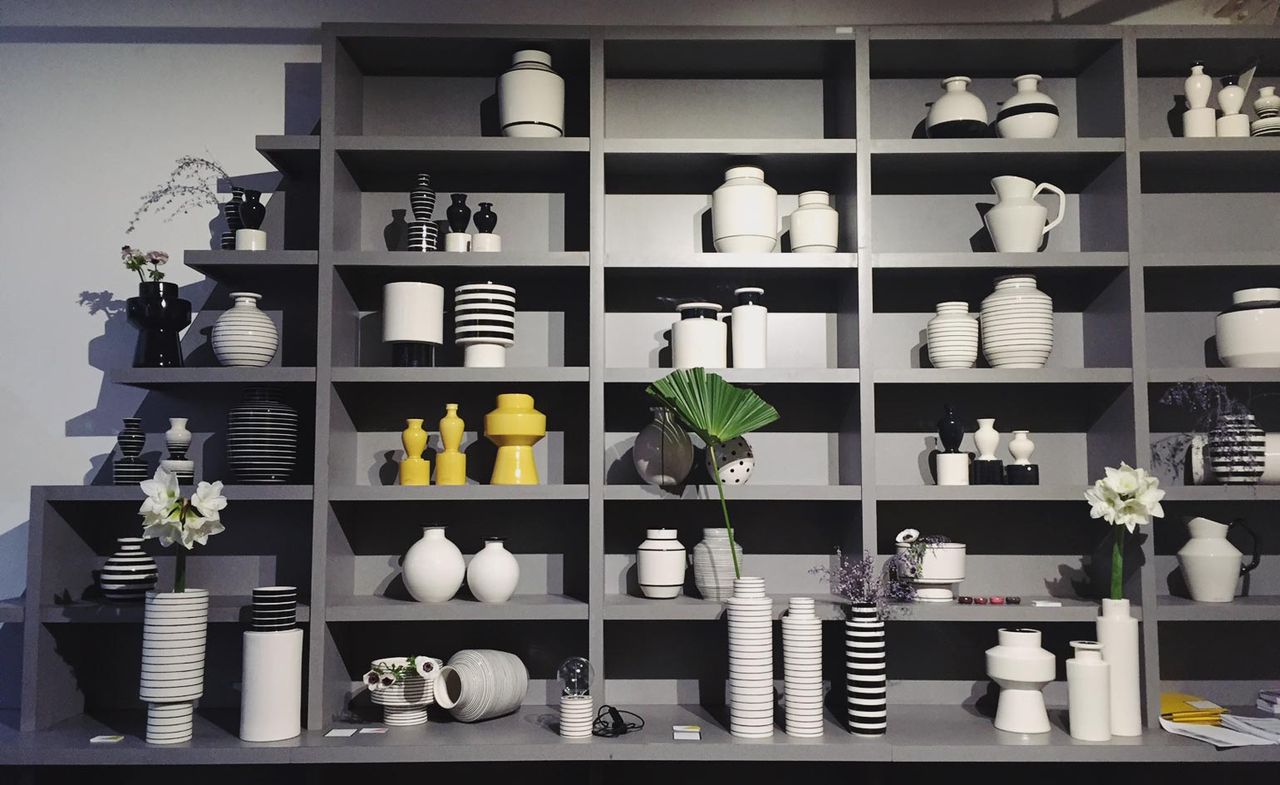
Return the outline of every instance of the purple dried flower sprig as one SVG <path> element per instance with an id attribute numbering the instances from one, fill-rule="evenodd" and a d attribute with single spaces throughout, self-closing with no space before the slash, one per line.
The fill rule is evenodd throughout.
<path id="1" fill-rule="evenodd" d="M 868 604 L 876 606 L 881 618 L 888 619 L 906 611 L 906 605 L 915 600 L 915 589 L 910 579 L 915 573 L 914 567 L 906 554 L 895 554 L 889 557 L 880 568 L 876 567 L 874 555 L 865 551 L 859 556 L 850 556 L 836 549 L 836 568 L 817 567 L 809 571 L 825 579 L 829 584 L 831 593 L 844 598 L 855 604 Z"/>
<path id="2" fill-rule="evenodd" d="M 220 207 L 216 188 L 219 180 L 231 181 L 230 175 L 219 163 L 211 159 L 188 155 L 180 157 L 165 182 L 143 195 L 140 206 L 136 209 L 126 229 L 126 234 L 131 234 L 145 214 L 152 212 L 163 214 L 165 222 L 171 221 L 177 214 L 185 214 L 204 207 Z"/>

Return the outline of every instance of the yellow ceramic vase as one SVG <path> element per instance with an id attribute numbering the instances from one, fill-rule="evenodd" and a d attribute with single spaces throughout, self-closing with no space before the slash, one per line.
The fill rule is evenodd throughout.
<path id="1" fill-rule="evenodd" d="M 534 409 L 534 400 L 531 395 L 515 393 L 497 395 L 497 408 L 485 416 L 485 436 L 498 447 L 491 483 L 497 485 L 537 485 L 539 481 L 533 454 L 533 445 L 546 436 L 546 416 Z"/>
<path id="2" fill-rule="evenodd" d="M 446 406 L 446 414 L 439 422 L 439 433 L 444 450 L 436 456 L 436 485 L 466 485 L 466 455 L 459 450 L 465 429 L 465 422 L 457 414 L 458 404 L 449 402 Z"/>
<path id="3" fill-rule="evenodd" d="M 408 419 L 406 428 L 402 433 L 402 442 L 405 453 L 399 467 L 399 484 L 403 486 L 424 486 L 430 484 L 430 462 L 421 457 L 428 440 L 428 434 L 422 427 L 423 419 Z"/>

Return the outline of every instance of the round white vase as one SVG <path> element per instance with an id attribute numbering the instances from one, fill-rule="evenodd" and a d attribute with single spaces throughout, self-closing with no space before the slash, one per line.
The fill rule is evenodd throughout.
<path id="1" fill-rule="evenodd" d="M 723 183 L 712 194 L 712 222 L 714 245 L 717 252 L 772 252 L 776 245 L 778 221 L 777 192 L 764 181 L 764 171 L 757 167 L 743 166 L 726 169 Z"/>
<path id="2" fill-rule="evenodd" d="M 671 411 L 664 407 L 652 407 L 654 419 L 639 432 L 632 450 L 633 463 L 640 477 L 648 484 L 663 487 L 679 485 L 687 478 L 694 462 L 694 449 L 690 437 L 676 422 Z"/>
<path id="3" fill-rule="evenodd" d="M 1066 663 L 1068 689 L 1069 731 L 1073 738 L 1084 741 L 1107 741 L 1111 739 L 1110 720 L 1110 667 L 1102 658 L 1102 644 L 1094 641 L 1070 641 L 1075 656 Z"/>
<path id="4" fill-rule="evenodd" d="M 942 80 L 943 94 L 931 104 L 926 119 L 926 135 L 930 138 L 965 138 L 984 137 L 989 135 L 988 114 L 982 99 L 967 90 L 972 80 L 966 76 L 953 76 Z"/>
<path id="5" fill-rule="evenodd" d="M 497 537 L 485 537 L 482 550 L 472 557 L 466 569 L 466 579 L 468 587 L 475 598 L 483 603 L 502 603 L 508 601 L 515 593 L 519 579 L 520 571 L 518 561 L 505 547 L 505 539 Z"/>
<path id="6" fill-rule="evenodd" d="M 1217 355 L 1226 367 L 1280 368 L 1280 288 L 1262 287 L 1233 292 L 1233 307 L 1215 317 Z"/>
<path id="7" fill-rule="evenodd" d="M 1260 557 L 1257 538 L 1241 521 L 1230 525 L 1219 523 L 1203 517 L 1196 517 L 1187 522 L 1190 539 L 1176 554 L 1192 600 L 1197 602 L 1214 603 L 1226 603 L 1234 600 L 1238 583 L 1242 575 L 1258 566 Z M 1251 562 L 1246 562 L 1244 554 L 1226 539 L 1232 525 L 1239 525 L 1251 535 L 1254 545 L 1254 556 Z"/>
<path id="8" fill-rule="evenodd" d="M 711 450 L 707 450 L 706 465 L 709 476 L 718 473 L 722 485 L 741 485 L 748 482 L 755 468 L 755 459 L 752 447 L 744 437 L 737 437 L 726 442 Z M 712 459 L 713 451 L 715 464 L 713 467 Z"/>
<path id="9" fill-rule="evenodd" d="M 735 576 L 733 554 L 730 550 L 727 531 L 722 528 L 703 528 L 703 540 L 696 544 L 693 550 L 694 583 L 702 598 L 710 601 L 719 602 L 726 600 L 732 595 Z M 740 566 L 743 561 L 743 549 L 739 539 L 734 538 L 734 549 Z"/>
<path id="10" fill-rule="evenodd" d="M 1054 680 L 1056 664 L 1053 654 L 1041 648 L 1041 632 L 1033 629 L 1011 629 L 1003 628 L 998 630 L 998 645 L 986 651 L 987 675 L 1001 687 L 994 725 L 997 729 L 1017 733 L 1047 733 L 1051 730 L 1042 691 L 1045 686 Z"/>
<path id="11" fill-rule="evenodd" d="M 1010 453 L 1015 458 L 1014 465 L 1030 465 L 1030 458 L 1033 453 L 1035 448 L 1035 444 L 1029 437 L 1029 431 L 1023 430 L 1014 430 L 1012 438 L 1008 446 Z"/>
<path id="12" fill-rule="evenodd" d="M 1111 733 L 1116 736 L 1140 736 L 1142 731 L 1140 700 L 1138 622 L 1130 614 L 1130 602 L 1126 599 L 1103 599 L 1101 611 L 1096 623 L 1098 641 L 1103 647 L 1102 656 L 1110 667 Z"/>
<path id="13" fill-rule="evenodd" d="M 232 292 L 234 305 L 217 319 L 212 329 L 212 346 L 215 355 L 221 365 L 235 367 L 262 367 L 268 365 L 274 357 L 279 346 L 278 330 L 270 318 L 258 308 L 257 302 L 262 298 L 260 294 L 248 292 Z"/>
<path id="14" fill-rule="evenodd" d="M 964 369 L 973 368 L 977 360 L 979 341 L 979 326 L 977 318 L 969 313 L 969 304 L 963 301 L 947 301 L 936 304 L 936 315 L 928 322 L 926 331 L 929 361 L 934 368 L 951 369 Z"/>
<path id="15" fill-rule="evenodd" d="M 678 541 L 676 529 L 648 529 L 644 540 L 637 550 L 637 577 L 640 588 L 644 596 L 651 599 L 672 599 L 681 595 L 684 583 L 688 555 L 683 545 Z"/>
<path id="16" fill-rule="evenodd" d="M 833 253 L 837 250 L 838 238 L 838 214 L 830 204 L 830 195 L 825 191 L 807 191 L 799 194 L 797 209 L 790 214 L 790 234 L 791 252 L 796 253 Z"/>
<path id="17" fill-rule="evenodd" d="M 461 586 L 466 572 L 466 564 L 461 552 L 445 535 L 445 526 L 423 527 L 423 536 L 405 554 L 402 564 L 402 575 L 406 589 L 418 602 L 444 602 L 453 598 Z"/>
<path id="18" fill-rule="evenodd" d="M 1042 77 L 1037 74 L 1025 74 L 1015 78 L 1012 83 L 1017 89 L 1014 95 L 1005 101 L 997 115 L 996 126 L 999 136 L 1006 138 L 1029 138 L 1042 139 L 1055 137 L 1059 123 L 1059 111 L 1055 102 L 1038 88 Z"/>
<path id="19" fill-rule="evenodd" d="M 1050 297 L 1037 289 L 1035 275 L 1008 275 L 996 279 L 994 292 L 983 299 L 980 316 L 981 342 L 984 355 L 993 368 L 1031 369 L 1044 367 L 1053 349 L 1054 335 L 1053 302 Z"/>
<path id="20" fill-rule="evenodd" d="M 698 367 L 717 369 L 728 367 L 728 327 L 718 316 L 722 308 L 719 304 L 706 302 L 681 303 L 676 309 L 681 318 L 672 325 L 672 349 L 673 367 L 677 369 L 688 369 Z"/>
<path id="21" fill-rule="evenodd" d="M 546 51 L 528 49 L 515 51 L 511 67 L 498 78 L 497 87 L 499 122 L 504 136 L 554 138 L 564 136 L 565 80 L 551 68 L 552 58 Z"/>

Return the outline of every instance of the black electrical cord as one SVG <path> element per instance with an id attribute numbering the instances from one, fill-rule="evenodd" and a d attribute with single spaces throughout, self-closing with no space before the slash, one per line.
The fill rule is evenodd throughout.
<path id="1" fill-rule="evenodd" d="M 644 728 L 645 722 L 643 718 L 633 712 L 618 709 L 610 705 L 603 705 L 599 710 L 593 724 L 592 734 L 597 737 L 608 738 L 616 738 L 632 732 L 638 732 Z M 635 719 L 633 721 L 628 721 L 624 719 L 623 714 Z"/>

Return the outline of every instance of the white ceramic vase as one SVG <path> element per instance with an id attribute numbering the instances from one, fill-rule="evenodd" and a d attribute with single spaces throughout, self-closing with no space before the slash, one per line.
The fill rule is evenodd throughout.
<path id="1" fill-rule="evenodd" d="M 684 482 L 692 468 L 694 457 L 694 447 L 688 434 L 677 424 L 671 411 L 663 407 L 654 407 L 650 410 L 655 418 L 638 433 L 632 451 L 633 462 L 639 476 L 648 484 L 663 487 L 677 486 Z"/>
<path id="2" fill-rule="evenodd" d="M 1217 355 L 1226 367 L 1280 368 L 1280 288 L 1265 287 L 1235 291 L 1233 295 L 1233 307 L 1215 317 Z"/>
<path id="3" fill-rule="evenodd" d="M 300 629 L 268 631 L 249 630 L 243 633 L 242 649 L 240 739 L 249 742 L 271 742 L 294 738 L 301 734 L 301 699 L 303 644 L 304 632 Z"/>
<path id="4" fill-rule="evenodd" d="M 734 552 L 730 551 L 727 531 L 722 528 L 704 528 L 702 540 L 694 547 L 693 554 L 694 580 L 696 588 L 703 599 L 715 602 L 722 602 L 732 595 L 735 575 L 732 553 L 736 552 L 739 564 L 742 564 L 743 549 L 739 539 L 734 538 Z"/>
<path id="5" fill-rule="evenodd" d="M 1004 175 L 992 179 L 991 184 L 999 200 L 983 217 L 996 252 L 1007 253 L 1033 253 L 1039 250 L 1043 237 L 1064 219 L 1066 197 L 1062 190 L 1052 184 L 1035 182 L 1018 176 Z M 1047 208 L 1035 201 L 1035 197 L 1046 189 L 1059 197 L 1058 213 L 1054 219 L 1046 223 L 1048 212 Z"/>
<path id="6" fill-rule="evenodd" d="M 979 451 L 978 460 L 997 460 L 996 452 L 999 446 L 999 433 L 994 426 L 995 418 L 978 418 L 977 422 L 979 426 L 974 435 L 974 442 Z"/>
<path id="7" fill-rule="evenodd" d="M 1069 733 L 1076 740 L 1098 742 L 1111 740 L 1110 719 L 1110 667 L 1102 656 L 1102 644 L 1094 641 L 1070 641 L 1075 656 L 1066 663 L 1068 689 Z"/>
<path id="8" fill-rule="evenodd" d="M 268 365 L 274 357 L 279 346 L 278 330 L 270 318 L 257 307 L 262 295 L 249 292 L 232 292 L 234 305 L 217 319 L 212 329 L 212 346 L 215 355 L 221 365 L 236 367 L 260 367 Z"/>
<path id="9" fill-rule="evenodd" d="M 383 288 L 383 342 L 391 345 L 393 365 L 399 367 L 418 367 L 434 365 L 434 348 L 443 344 L 444 289 L 440 285 L 414 281 L 401 281 L 385 284 Z"/>
<path id="10" fill-rule="evenodd" d="M 1261 119 L 1271 118 L 1280 115 L 1280 96 L 1276 96 L 1276 86 L 1263 86 L 1259 88 L 1259 96 L 1253 103 L 1253 107 L 1257 116 Z"/>
<path id="11" fill-rule="evenodd" d="M 677 369 L 688 369 L 698 367 L 716 369 L 728 367 L 728 327 L 717 317 L 722 309 L 719 304 L 704 302 L 681 303 L 677 308 L 680 318 L 672 326 L 672 351 L 673 367 Z"/>
<path id="12" fill-rule="evenodd" d="M 1035 447 L 1034 443 L 1029 437 L 1029 431 L 1023 430 L 1014 430 L 1012 438 L 1008 446 L 1010 453 L 1014 458 L 1014 465 L 1030 465 L 1030 458 L 1034 451 Z"/>
<path id="13" fill-rule="evenodd" d="M 528 49 L 516 51 L 512 57 L 512 66 L 497 79 L 499 122 L 504 136 L 554 138 L 564 136 L 565 80 L 552 69 L 552 58 L 546 51 Z"/>
<path id="14" fill-rule="evenodd" d="M 1197 602 L 1214 603 L 1227 603 L 1234 600 L 1240 577 L 1258 566 L 1260 558 L 1257 536 L 1240 521 L 1227 525 L 1202 517 L 1195 517 L 1187 522 L 1190 539 L 1176 554 L 1192 600 Z M 1244 554 L 1226 539 L 1232 526 L 1239 526 L 1251 535 L 1255 552 L 1251 561 L 1246 561 Z"/>
<path id="15" fill-rule="evenodd" d="M 468 587 L 475 598 L 484 603 L 503 603 L 508 601 L 515 593 L 520 577 L 520 569 L 517 559 L 505 547 L 505 539 L 497 537 L 485 537 L 482 550 L 472 557 L 466 568 L 466 579 Z"/>
<path id="16" fill-rule="evenodd" d="M 964 543 L 947 543 L 926 544 L 918 575 L 911 580 L 915 587 L 916 602 L 929 603 L 945 603 L 955 601 L 957 588 L 965 577 L 965 564 L 967 547 Z M 911 543 L 899 543 L 896 545 L 898 553 L 907 553 L 911 548 Z"/>
<path id="17" fill-rule="evenodd" d="M 687 554 L 683 545 L 678 541 L 676 529 L 648 529 L 644 540 L 637 550 L 637 578 L 642 594 L 648 599 L 674 599 L 682 594 L 687 563 Z"/>
<path id="18" fill-rule="evenodd" d="M 1011 629 L 1003 628 L 998 630 L 998 645 L 986 651 L 987 675 L 1001 687 L 994 725 L 997 729 L 1015 733 L 1034 734 L 1050 732 L 1050 725 L 1042 691 L 1045 686 L 1054 680 L 1056 665 L 1054 656 L 1041 647 L 1041 632 L 1033 629 Z"/>
<path id="19" fill-rule="evenodd" d="M 402 565 L 402 575 L 406 589 L 418 602 L 444 602 L 453 598 L 461 586 L 466 572 L 465 560 L 456 545 L 446 538 L 444 526 L 423 527 L 423 535 L 405 554 Z"/>
<path id="20" fill-rule="evenodd" d="M 969 304 L 963 301 L 949 301 L 936 304 L 936 314 L 928 323 L 926 330 L 929 360 L 932 367 L 941 369 L 973 368 L 977 360 L 979 341 L 979 328 L 978 319 L 969 313 Z"/>
<path id="21" fill-rule="evenodd" d="M 926 119 L 926 135 L 930 138 L 965 138 L 984 137 L 989 134 L 987 109 L 981 98 L 971 93 L 967 89 L 972 80 L 966 76 L 951 76 L 942 80 L 943 94 L 931 104 Z"/>
<path id="22" fill-rule="evenodd" d="M 428 677 L 423 677 L 415 671 L 402 676 L 392 685 L 370 689 L 370 701 L 383 709 L 384 724 L 393 727 L 407 727 L 426 724 L 428 720 L 428 706 L 435 702 L 435 677 L 443 666 L 442 660 L 420 656 L 416 659 L 427 661 Z M 372 661 L 372 667 L 406 667 L 410 660 L 406 657 L 389 657 Z"/>
<path id="23" fill-rule="evenodd" d="M 754 470 L 755 459 L 752 447 L 744 437 L 736 437 L 707 452 L 706 465 L 709 476 L 718 473 L 721 483 L 726 486 L 747 484 Z M 714 467 L 712 460 L 714 453 Z"/>
<path id="24" fill-rule="evenodd" d="M 558 732 L 561 737 L 574 739 L 579 738 L 590 739 L 595 718 L 594 698 L 589 695 L 562 695 L 560 699 Z"/>
<path id="25" fill-rule="evenodd" d="M 1204 72 L 1204 63 L 1198 61 L 1191 64 L 1190 75 L 1184 80 L 1184 93 L 1189 109 L 1198 109 L 1207 107 L 1212 88 L 1212 77 Z"/>
<path id="26" fill-rule="evenodd" d="M 790 243 L 792 253 L 833 253 L 837 250 L 838 238 L 838 213 L 830 204 L 830 194 L 825 191 L 808 191 L 798 194 L 798 208 L 790 214 Z"/>
<path id="27" fill-rule="evenodd" d="M 773 735 L 774 721 L 774 688 L 773 669 L 772 602 L 766 593 L 764 579 L 752 577 L 734 579 L 733 595 L 727 599 L 729 675 L 729 717 L 731 735 L 741 738 L 766 738 Z"/>
<path id="28" fill-rule="evenodd" d="M 714 246 L 717 252 L 772 252 L 776 245 L 778 221 L 777 192 L 764 181 L 764 171 L 757 167 L 743 166 L 726 169 L 723 184 L 714 191 L 712 198 L 712 221 Z"/>
<path id="29" fill-rule="evenodd" d="M 850 608 L 849 617 L 845 622 L 845 652 L 849 730 L 854 735 L 872 737 L 884 735 L 887 730 L 887 684 L 885 626 L 877 607 L 871 604 L 853 604 Z"/>
<path id="30" fill-rule="evenodd" d="M 1013 83 L 1017 90 L 1013 96 L 1006 100 L 997 114 L 996 127 L 998 134 L 1003 138 L 1036 139 L 1054 138 L 1059 124 L 1059 111 L 1055 102 L 1038 88 L 1042 77 L 1037 74 L 1026 74 L 1014 78 Z"/>
<path id="31" fill-rule="evenodd" d="M 767 336 L 768 310 L 762 303 L 764 289 L 757 287 L 744 287 L 734 290 L 738 303 L 731 311 L 732 364 L 736 368 L 754 368 L 759 369 L 767 367 Z"/>
<path id="32" fill-rule="evenodd" d="M 460 650 L 450 659 L 449 664 L 440 669 L 435 680 L 433 696 L 436 703 L 450 712 L 454 719 L 463 722 L 476 722 L 509 714 L 519 708 L 528 693 L 528 670 L 520 658 L 511 653 L 487 649 Z"/>
<path id="33" fill-rule="evenodd" d="M 993 368 L 1031 369 L 1044 367 L 1053 349 L 1054 337 L 1053 303 L 1050 297 L 1037 289 L 1035 275 L 1010 275 L 997 278 L 993 293 L 983 300 L 980 315 L 981 342 L 984 355 Z"/>
<path id="34" fill-rule="evenodd" d="M 1138 622 L 1130 614 L 1130 605 L 1127 599 L 1103 599 L 1101 612 L 1096 621 L 1098 642 L 1103 645 L 1102 656 L 1110 667 L 1111 734 L 1117 736 L 1140 736 L 1142 731 L 1140 700 Z"/>
<path id="35" fill-rule="evenodd" d="M 781 619 L 783 652 L 784 696 L 784 726 L 788 736 L 803 737 L 822 737 L 824 722 L 823 711 L 824 689 L 822 674 L 822 624 L 815 612 L 815 601 L 808 597 L 792 597 L 786 615 Z"/>
<path id="36" fill-rule="evenodd" d="M 139 697 L 147 706 L 146 742 L 152 744 L 177 744 L 192 740 L 195 702 L 202 696 L 207 634 L 209 591 L 201 589 L 188 589 L 183 592 L 147 592 L 145 600 Z"/>

